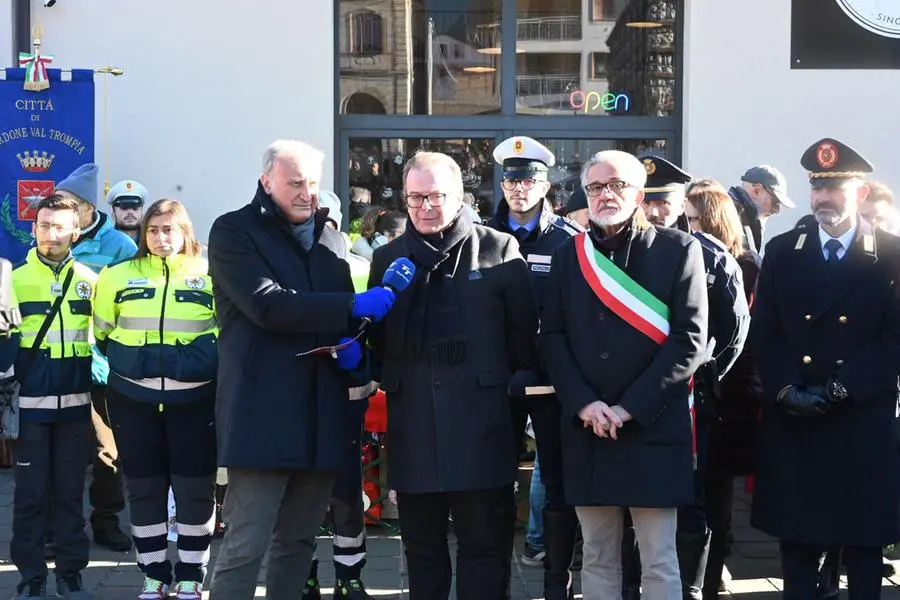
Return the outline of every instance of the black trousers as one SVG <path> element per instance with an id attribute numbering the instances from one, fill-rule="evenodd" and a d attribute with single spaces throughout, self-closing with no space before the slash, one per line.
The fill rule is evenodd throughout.
<path id="1" fill-rule="evenodd" d="M 545 509 L 553 511 L 559 511 L 567 508 L 564 495 L 563 474 L 563 462 L 561 444 L 561 405 L 555 396 L 531 396 L 523 398 L 511 398 L 515 439 L 518 445 L 525 435 L 527 416 L 531 416 L 537 449 L 540 459 L 541 480 L 546 490 L 546 500 Z"/>
<path id="2" fill-rule="evenodd" d="M 96 450 L 94 456 L 92 474 L 89 490 L 89 498 L 92 509 L 90 520 L 92 530 L 97 531 L 120 526 L 118 514 L 125 509 L 125 498 L 122 475 L 118 459 L 118 454 L 106 407 L 106 386 L 94 386 L 91 393 L 92 405 L 92 420 Z"/>
<path id="3" fill-rule="evenodd" d="M 507 550 L 505 535 L 507 526 L 508 510 L 513 492 L 512 484 L 493 489 L 474 491 L 416 494 L 398 493 L 399 517 L 408 569 L 410 600 L 446 600 L 450 594 L 452 571 L 448 547 L 448 518 L 452 514 L 454 531 L 457 539 L 457 560 L 456 583 L 457 597 L 469 600 L 496 600 L 506 593 L 508 574 L 504 568 L 504 560 Z"/>
<path id="4" fill-rule="evenodd" d="M 89 543 L 84 527 L 83 502 L 85 478 L 85 467 L 90 463 L 91 441 L 91 422 L 86 420 L 45 423 L 22 421 L 19 438 L 13 443 L 15 463 L 15 481 L 12 538 L 10 545 L 11 559 L 19 571 L 23 581 L 48 575 L 43 546 L 49 517 L 48 508 L 52 504 L 52 523 L 55 534 L 57 574 L 84 569 L 88 565 Z"/>
<path id="5" fill-rule="evenodd" d="M 818 574 L 821 557 L 829 548 L 829 546 L 781 541 L 780 546 L 781 552 L 782 574 L 784 582 L 783 600 L 817 600 Z M 846 565 L 848 584 L 848 596 L 850 600 L 877 600 L 881 597 L 882 575 L 882 547 L 864 547 L 844 546 L 842 553 Z"/>
<path id="6" fill-rule="evenodd" d="M 203 581 L 210 554 L 210 544 L 215 522 L 216 445 L 213 396 L 192 403 L 166 406 L 161 410 L 159 405 L 133 400 L 110 388 L 107 395 L 108 409 L 125 477 L 132 522 L 132 530 L 139 567 L 148 577 L 168 584 L 172 583 L 172 565 L 166 556 L 168 544 L 168 492 L 170 485 L 175 496 L 179 560 L 174 569 L 175 581 Z"/>
<path id="7" fill-rule="evenodd" d="M 710 549 L 704 581 L 704 594 L 712 598 L 718 593 L 726 560 L 731 555 L 731 538 L 735 475 L 726 471 L 718 469 L 708 469 L 706 476 L 706 505 L 707 523 L 711 532 Z"/>
<path id="8" fill-rule="evenodd" d="M 358 440 L 350 447 L 343 465 L 337 475 L 330 504 L 334 532 L 333 549 L 335 579 L 344 582 L 361 579 L 361 574 L 366 562 L 366 534 L 362 488 L 361 445 Z M 360 440 L 362 437 L 362 427 L 360 427 Z"/>

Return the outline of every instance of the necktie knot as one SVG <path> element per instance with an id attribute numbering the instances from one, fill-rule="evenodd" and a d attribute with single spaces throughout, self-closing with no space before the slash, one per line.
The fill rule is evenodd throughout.
<path id="1" fill-rule="evenodd" d="M 827 241 L 824 246 L 827 253 L 827 262 L 830 266 L 835 264 L 839 261 L 838 255 L 838 251 L 842 248 L 842 244 L 839 240 L 832 238 Z"/>
<path id="2" fill-rule="evenodd" d="M 516 229 L 514 233 L 516 238 L 520 243 L 526 240 L 530 234 L 530 231 L 524 227 L 519 227 L 521 228 Z"/>

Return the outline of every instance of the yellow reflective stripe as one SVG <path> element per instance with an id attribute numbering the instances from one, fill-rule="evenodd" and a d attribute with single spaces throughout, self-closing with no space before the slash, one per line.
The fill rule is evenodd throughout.
<path id="1" fill-rule="evenodd" d="M 181 319 L 166 317 L 162 329 L 167 332 L 177 331 L 189 333 L 199 333 L 216 328 L 216 321 L 213 317 L 201 321 L 189 319 Z M 139 331 L 156 330 L 160 329 L 160 322 L 158 318 L 154 317 L 132 317 L 120 316 L 117 322 L 118 328 L 125 330 Z"/>
<path id="2" fill-rule="evenodd" d="M 89 342 L 89 337 L 88 330 L 84 329 L 66 329 L 62 333 L 58 330 L 50 330 L 45 334 L 44 341 L 51 343 L 56 343 Z M 38 331 L 28 331 L 21 334 L 23 339 L 28 339 L 36 337 Z"/>
<path id="3" fill-rule="evenodd" d="M 197 388 L 206 385 L 212 381 L 194 382 L 183 382 L 168 378 L 153 378 L 133 379 L 116 374 L 122 379 L 136 385 L 147 388 L 158 390 L 162 390 L 164 384 L 166 390 L 171 391 L 185 390 Z"/>
<path id="4" fill-rule="evenodd" d="M 84 406 L 90 404 L 90 393 L 76 393 L 74 394 L 52 395 L 36 397 L 22 396 L 19 397 L 20 408 L 25 409 L 46 409 L 67 408 L 79 406 Z"/>
<path id="5" fill-rule="evenodd" d="M 93 316 L 93 324 L 95 328 L 101 331 L 106 332 L 112 331 L 115 327 L 115 324 L 105 320 L 95 313 Z"/>

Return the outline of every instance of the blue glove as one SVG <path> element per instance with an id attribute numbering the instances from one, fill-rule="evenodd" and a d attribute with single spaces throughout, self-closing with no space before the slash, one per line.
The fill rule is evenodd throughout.
<path id="1" fill-rule="evenodd" d="M 107 385 L 109 371 L 109 367 L 107 359 L 98 349 L 96 345 L 92 345 L 92 383 L 95 385 Z"/>
<path id="2" fill-rule="evenodd" d="M 395 300 L 395 293 L 386 287 L 376 287 L 364 292 L 356 294 L 352 314 L 352 318 L 360 318 L 367 317 L 376 322 L 381 321 L 391 308 Z"/>
<path id="3" fill-rule="evenodd" d="M 336 351 L 336 359 L 339 367 L 344 370 L 353 370 L 360 364 L 362 357 L 362 349 L 358 341 L 354 341 L 348 346 Z M 346 337 L 341 339 L 338 345 L 343 345 L 352 339 Z"/>

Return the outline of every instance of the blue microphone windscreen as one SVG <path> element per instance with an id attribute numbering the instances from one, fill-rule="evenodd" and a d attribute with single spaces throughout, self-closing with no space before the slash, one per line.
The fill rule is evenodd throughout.
<path id="1" fill-rule="evenodd" d="M 384 273 L 382 281 L 382 285 L 394 290 L 395 293 L 400 292 L 407 288 L 412 281 L 415 274 L 415 266 L 407 257 L 402 257 L 393 261 Z"/>

